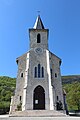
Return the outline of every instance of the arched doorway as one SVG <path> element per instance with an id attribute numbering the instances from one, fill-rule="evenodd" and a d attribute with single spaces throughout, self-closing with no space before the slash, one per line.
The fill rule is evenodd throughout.
<path id="1" fill-rule="evenodd" d="M 33 98 L 33 109 L 36 110 L 40 110 L 45 109 L 45 92 L 43 87 L 39 85 L 40 86 L 37 86 L 34 90 L 34 91 L 33 95 L 34 93 Z"/>

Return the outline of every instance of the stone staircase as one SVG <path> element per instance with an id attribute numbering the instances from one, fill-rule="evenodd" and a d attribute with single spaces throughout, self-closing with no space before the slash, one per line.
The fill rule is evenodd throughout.
<path id="1" fill-rule="evenodd" d="M 28 110 L 26 111 L 20 111 L 12 112 L 14 113 L 10 114 L 10 117 L 59 117 L 62 116 L 60 117 L 65 116 L 66 118 L 66 115 L 64 111 L 60 111 L 50 110 Z"/>

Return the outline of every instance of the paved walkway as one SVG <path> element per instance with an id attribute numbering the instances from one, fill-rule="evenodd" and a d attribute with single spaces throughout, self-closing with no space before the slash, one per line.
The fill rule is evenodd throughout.
<path id="1" fill-rule="evenodd" d="M 71 116 L 65 117 L 9 117 L 9 115 L 0 115 L 0 120 L 80 120 L 80 117 L 69 117 Z"/>

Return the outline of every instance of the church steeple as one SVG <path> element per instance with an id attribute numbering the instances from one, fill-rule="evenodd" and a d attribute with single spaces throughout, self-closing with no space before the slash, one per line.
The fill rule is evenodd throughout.
<path id="1" fill-rule="evenodd" d="M 45 29 L 41 19 L 39 14 L 38 16 L 35 23 L 33 28 L 29 29 L 29 33 L 30 43 L 30 48 L 41 48 L 48 49 L 48 29 Z"/>
<path id="2" fill-rule="evenodd" d="M 41 19 L 39 14 L 34 25 L 33 29 L 45 29 Z"/>

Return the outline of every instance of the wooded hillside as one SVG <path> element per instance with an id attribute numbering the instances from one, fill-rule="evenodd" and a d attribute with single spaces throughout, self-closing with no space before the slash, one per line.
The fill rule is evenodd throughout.
<path id="1" fill-rule="evenodd" d="M 74 75 L 72 76 L 62 76 L 63 89 L 65 89 L 67 95 L 66 96 L 68 107 L 69 110 L 76 110 L 80 109 L 80 75 Z M 0 76 L 0 114 L 3 110 L 6 114 L 7 111 L 9 111 L 10 102 L 11 100 L 11 96 L 14 95 L 15 88 L 16 84 L 16 78 L 12 78 L 4 76 Z"/>

